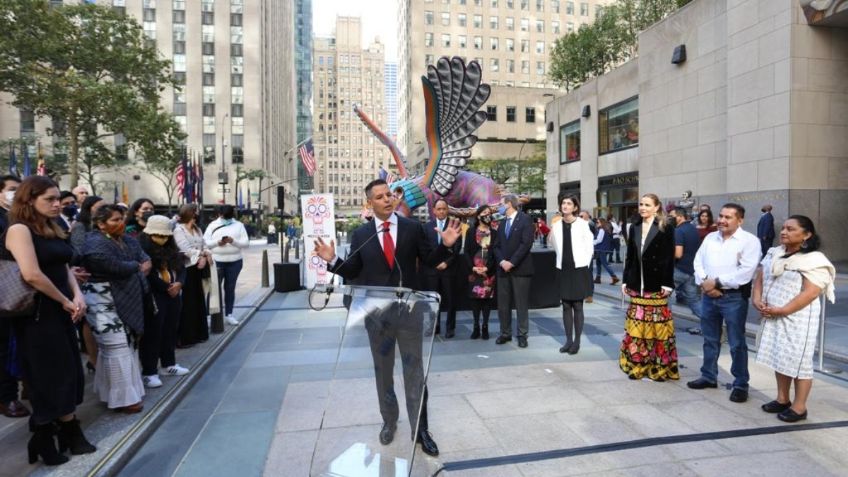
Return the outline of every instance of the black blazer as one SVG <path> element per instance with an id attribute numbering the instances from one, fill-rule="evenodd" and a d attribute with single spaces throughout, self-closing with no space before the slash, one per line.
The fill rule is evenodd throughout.
<path id="1" fill-rule="evenodd" d="M 395 266 L 389 270 L 379 239 L 375 234 L 376 230 L 375 222 L 371 221 L 359 227 L 352 232 L 350 250 L 354 251 L 362 245 L 361 250 L 344 260 L 339 260 L 329 270 L 358 285 L 375 286 L 398 286 L 402 275 L 404 287 L 420 290 L 422 285 L 418 280 L 417 260 L 434 266 L 450 257 L 453 251 L 444 246 L 432 247 L 426 237 L 423 226 L 417 221 L 398 216 L 398 227 L 395 248 Z"/>
<path id="2" fill-rule="evenodd" d="M 423 262 L 421 265 L 422 273 L 430 276 L 434 276 L 438 274 L 453 274 L 456 270 L 456 263 L 455 259 L 458 254 L 462 246 L 460 238 L 451 248 L 452 253 L 446 260 L 442 260 L 447 263 L 447 267 L 444 271 L 439 271 Z M 438 243 L 437 234 L 435 230 L 437 226 L 437 222 L 435 219 L 428 222 L 424 225 L 424 231 L 428 242 L 433 248 L 437 248 L 439 244 Z M 448 219 L 445 219 L 445 228 L 449 224 Z"/>
<path id="3" fill-rule="evenodd" d="M 507 221 L 505 217 L 499 224 L 497 235 L 497 243 L 493 249 L 497 266 L 503 259 L 511 262 L 515 268 L 508 274 L 519 276 L 531 276 L 534 272 L 532 260 L 530 253 L 533 244 L 535 228 L 529 216 L 519 210 L 512 224 L 509 237 L 506 236 L 506 227 Z M 507 275 L 499 265 L 498 267 L 498 275 Z"/>
<path id="4" fill-rule="evenodd" d="M 655 219 L 646 238 L 646 245 L 640 254 L 643 224 L 641 221 L 633 225 L 627 240 L 627 247 L 626 258 L 623 276 L 624 284 L 631 290 L 638 291 L 659 292 L 663 286 L 674 289 L 674 253 L 675 249 L 674 228 L 669 224 L 661 232 Z"/>

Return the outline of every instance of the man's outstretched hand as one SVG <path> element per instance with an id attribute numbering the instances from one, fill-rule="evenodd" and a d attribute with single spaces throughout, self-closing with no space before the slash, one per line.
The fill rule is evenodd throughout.
<path id="1" fill-rule="evenodd" d="M 461 235 L 461 223 L 459 219 L 453 218 L 450 219 L 448 224 L 444 231 L 440 231 L 437 226 L 434 229 L 437 233 L 441 235 L 441 240 L 442 244 L 449 248 L 453 246 Z"/>
<path id="2" fill-rule="evenodd" d="M 334 240 L 331 240 L 329 244 L 324 242 L 320 236 L 314 242 L 314 251 L 318 257 L 329 263 L 336 257 L 335 250 Z"/>

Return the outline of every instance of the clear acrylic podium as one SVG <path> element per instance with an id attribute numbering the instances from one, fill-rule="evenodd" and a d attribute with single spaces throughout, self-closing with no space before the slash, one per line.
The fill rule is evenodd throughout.
<path id="1" fill-rule="evenodd" d="M 341 477 L 409 477 L 415 467 L 418 471 L 432 467 L 413 439 L 417 432 L 418 424 L 426 419 L 421 413 L 433 342 L 434 330 L 439 307 L 439 295 L 434 292 L 420 292 L 406 288 L 345 285 L 331 288 L 329 294 L 343 294 L 348 309 L 321 423 L 318 433 L 310 467 L 310 475 Z M 397 421 L 394 439 L 389 445 L 382 445 L 379 438 L 382 422 Z M 320 284 L 313 293 L 329 296 L 326 287 L 322 291 Z"/>

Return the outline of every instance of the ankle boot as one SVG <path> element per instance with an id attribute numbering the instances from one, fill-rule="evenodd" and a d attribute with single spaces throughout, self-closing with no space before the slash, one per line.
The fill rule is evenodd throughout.
<path id="1" fill-rule="evenodd" d="M 476 322 L 473 327 L 473 330 L 470 339 L 479 339 L 480 337 L 480 328 L 479 326 Z"/>
<path id="2" fill-rule="evenodd" d="M 80 421 L 75 418 L 68 422 L 59 421 L 58 443 L 60 453 L 70 449 L 72 455 L 80 455 L 96 452 L 96 447 L 87 440 L 80 427 Z"/>
<path id="3" fill-rule="evenodd" d="M 601 282 L 601 278 L 600 276 L 596 276 L 594 280 L 595 285 L 596 284 L 600 284 Z"/>
<path id="4" fill-rule="evenodd" d="M 611 280 L 611 285 L 613 285 L 617 284 L 620 280 L 619 279 L 616 275 L 612 275 Z"/>
<path id="5" fill-rule="evenodd" d="M 481 337 L 483 340 L 487 340 L 490 338 L 489 333 L 488 327 L 488 323 L 484 322 L 482 326 Z"/>
<path id="6" fill-rule="evenodd" d="M 50 466 L 60 465 L 68 462 L 69 458 L 61 454 L 57 451 L 56 444 L 54 437 L 57 432 L 57 426 L 53 423 L 33 426 L 33 435 L 29 441 L 27 446 L 28 454 L 28 460 L 30 464 L 36 463 L 40 455 L 45 465 Z"/>

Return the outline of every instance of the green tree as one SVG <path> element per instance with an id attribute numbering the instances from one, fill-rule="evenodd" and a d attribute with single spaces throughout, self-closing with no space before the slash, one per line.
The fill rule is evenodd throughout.
<path id="1" fill-rule="evenodd" d="M 14 96 L 13 105 L 32 112 L 39 117 L 48 117 L 61 122 L 66 140 L 71 188 L 78 184 L 82 152 L 89 152 L 84 165 L 89 171 L 114 166 L 114 156 L 103 152 L 97 145 L 118 133 L 131 137 L 135 129 L 144 129 L 140 112 L 159 102 L 159 95 L 169 85 L 175 85 L 169 73 L 169 61 L 160 59 L 155 47 L 149 45 L 140 25 L 133 19 L 116 12 L 109 7 L 86 4 L 51 7 L 46 0 L 4 0 L 0 5 L 0 89 Z"/>
<path id="2" fill-rule="evenodd" d="M 148 109 L 144 114 L 145 123 L 147 127 L 143 129 L 136 129 L 131 139 L 134 148 L 136 164 L 142 171 L 157 179 L 164 187 L 168 203 L 168 209 L 171 210 L 176 189 L 176 175 L 177 169 L 181 162 L 184 148 L 183 142 L 186 136 L 177 122 L 165 111 Z"/>
<path id="3" fill-rule="evenodd" d="M 515 193 L 532 195 L 545 193 L 545 170 L 546 166 L 545 151 L 545 142 L 535 144 L 531 156 L 521 159 L 514 158 L 492 159 L 483 158 L 469 160 L 467 169 L 490 178 L 498 184 Z"/>

